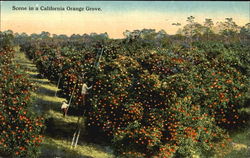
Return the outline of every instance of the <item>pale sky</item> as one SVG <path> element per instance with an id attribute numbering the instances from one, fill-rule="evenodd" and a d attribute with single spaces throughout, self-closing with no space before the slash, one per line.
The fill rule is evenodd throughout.
<path id="1" fill-rule="evenodd" d="M 99 33 L 107 32 L 111 38 L 122 38 L 124 30 L 149 29 L 156 29 L 157 31 L 164 29 L 169 34 L 175 34 L 178 28 L 171 23 L 181 22 L 182 26 L 186 24 L 187 17 L 194 16 L 197 22 L 203 23 L 207 17 L 213 19 L 214 23 L 218 21 L 224 21 L 225 18 L 230 17 L 239 25 L 244 25 L 249 22 L 250 16 L 250 2 L 237 2 L 227 1 L 215 2 L 209 1 L 205 2 L 201 1 L 195 2 L 181 1 L 177 2 L 171 1 L 95 1 L 75 1 L 71 2 L 45 1 L 1 1 L 1 20 L 0 27 L 1 31 L 7 30 L 9 29 L 19 33 L 24 32 L 29 34 L 34 33 L 39 33 L 42 31 L 47 31 L 53 34 L 67 34 L 65 35 L 90 33 L 94 32 Z M 100 7 L 103 11 L 88 12 L 90 11 L 41 11 L 40 6 L 67 7 L 67 6 L 74 7 Z M 23 11 L 11 10 L 13 6 L 20 7 L 24 7 L 28 8 L 30 6 L 40 8 L 36 11 L 23 10 Z"/>

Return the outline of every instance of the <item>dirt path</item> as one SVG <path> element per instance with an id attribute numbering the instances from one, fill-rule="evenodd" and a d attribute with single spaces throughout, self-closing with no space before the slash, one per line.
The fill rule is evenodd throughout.
<path id="1" fill-rule="evenodd" d="M 44 78 L 40 78 L 37 71 L 36 66 L 29 60 L 25 57 L 24 53 L 16 53 L 15 60 L 25 71 L 38 88 L 36 92 L 32 93 L 34 99 L 33 103 L 35 112 L 42 114 L 46 118 L 46 122 L 47 128 L 45 132 L 45 139 L 42 145 L 41 150 L 41 158 L 85 158 L 89 157 L 96 158 L 109 158 L 114 156 L 108 151 L 111 151 L 107 147 L 94 144 L 86 143 L 82 140 L 79 140 L 79 144 L 76 148 L 72 149 L 70 147 L 72 137 L 75 127 L 76 127 L 77 117 L 71 116 L 63 117 L 60 108 L 61 104 L 64 99 L 65 98 L 55 97 L 55 92 L 58 90 L 57 87 L 48 80 Z M 82 132 L 84 136 L 84 128 Z"/>

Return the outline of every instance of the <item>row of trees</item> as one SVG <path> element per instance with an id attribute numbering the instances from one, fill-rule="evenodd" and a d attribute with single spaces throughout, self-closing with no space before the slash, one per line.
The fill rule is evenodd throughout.
<path id="1" fill-rule="evenodd" d="M 245 24 L 245 26 L 240 26 L 235 23 L 232 18 L 226 18 L 224 22 L 219 22 L 215 23 L 218 25 L 215 25 L 212 19 L 205 19 L 205 21 L 203 25 L 195 21 L 195 17 L 191 16 L 189 17 L 188 17 L 186 21 L 189 22 L 181 29 L 179 29 L 178 33 L 182 35 L 184 35 L 188 37 L 192 40 L 193 38 L 196 39 L 200 39 L 202 35 L 208 40 L 210 36 L 214 37 L 215 33 L 217 33 L 221 35 L 226 38 L 226 40 L 230 39 L 233 40 L 236 38 L 245 41 L 246 38 L 249 38 L 250 34 L 250 23 Z M 173 25 L 178 26 L 182 25 L 179 23 L 173 23 Z"/>
<path id="2" fill-rule="evenodd" d="M 14 55 L 13 46 L 13 35 L 10 33 L 4 33 L 0 32 L 1 47 L 0 48 L 0 114 L 0 155 L 6 157 L 36 157 L 38 153 L 38 146 L 41 144 L 43 137 L 41 134 L 42 128 L 44 127 L 43 122 L 43 118 L 31 111 L 32 107 L 31 97 L 31 93 L 34 89 L 34 86 L 30 80 L 29 82 L 27 75 L 22 71 L 18 65 L 13 62 Z"/>
<path id="3" fill-rule="evenodd" d="M 60 79 L 59 85 L 68 100 L 73 93 L 72 106 L 78 109 L 79 113 L 74 115 L 84 114 L 89 133 L 95 137 L 99 135 L 104 136 L 111 142 L 117 156 L 124 157 L 189 157 L 196 155 L 209 157 L 226 155 L 230 150 L 231 145 L 227 130 L 238 127 L 244 124 L 244 118 L 240 109 L 246 106 L 249 74 L 249 53 L 250 47 L 237 39 L 233 40 L 220 40 L 225 36 L 218 35 L 209 43 L 205 37 L 198 40 L 186 41 L 186 37 L 170 36 L 163 32 L 162 38 L 153 30 L 143 30 L 135 33 L 143 32 L 139 36 L 126 32 L 127 38 L 122 40 L 100 39 L 93 39 L 90 44 L 86 41 L 80 45 L 75 41 L 70 41 L 72 45 L 68 45 L 69 39 L 59 42 L 56 38 L 50 37 L 45 41 L 33 39 L 20 46 L 34 62 L 42 74 L 55 83 Z M 83 102 L 83 98 L 80 92 L 83 82 L 93 86 L 86 98 L 86 106 Z M 82 77 L 85 72 L 85 78 Z"/>
<path id="4" fill-rule="evenodd" d="M 177 38 L 181 39 L 182 36 L 187 38 L 190 42 L 201 39 L 206 40 L 210 40 L 216 38 L 220 40 L 239 40 L 243 42 L 250 39 L 250 22 L 242 26 L 237 25 L 235 21 L 231 18 L 226 18 L 224 22 L 218 22 L 214 23 L 212 19 L 205 19 L 203 25 L 195 21 L 195 17 L 191 16 L 187 18 L 187 24 L 180 28 L 182 24 L 178 22 L 171 24 L 179 28 L 176 35 L 169 35 L 166 31 L 162 30 L 158 31 L 157 33 L 155 29 L 150 29 L 136 30 L 132 31 L 126 30 L 123 34 L 127 41 L 138 39 L 142 39 L 147 40 L 148 43 L 158 41 L 159 44 L 162 40 L 167 38 L 170 40 Z M 14 33 L 10 29 L 5 33 L 11 34 L 15 36 L 16 42 L 20 43 L 24 38 L 38 39 L 45 40 L 51 37 L 54 39 L 61 40 L 79 41 L 83 42 L 88 41 L 95 39 L 103 40 L 107 40 L 109 37 L 107 33 L 95 34 L 97 33 L 85 34 L 81 35 L 77 34 L 73 34 L 69 36 L 63 34 L 59 35 L 53 34 L 44 31 L 39 34 L 32 33 L 30 36 L 25 33 L 17 34 L 19 33 Z M 85 41 L 81 40 L 85 39 Z"/>

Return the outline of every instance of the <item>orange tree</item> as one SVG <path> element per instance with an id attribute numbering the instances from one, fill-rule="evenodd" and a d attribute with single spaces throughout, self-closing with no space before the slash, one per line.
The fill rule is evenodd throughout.
<path id="1" fill-rule="evenodd" d="M 112 60 L 105 60 L 100 63 L 100 69 L 96 69 L 94 86 L 89 96 L 87 119 L 89 125 L 96 130 L 105 131 L 107 135 L 111 135 L 115 150 L 120 155 L 127 157 L 148 157 L 155 156 L 170 157 L 174 156 L 189 157 L 193 154 L 205 154 L 212 156 L 219 149 L 218 145 L 221 144 L 220 148 L 222 149 L 229 145 L 227 136 L 221 128 L 217 125 L 220 114 L 214 118 L 206 106 L 206 101 L 213 100 L 212 96 L 206 97 L 203 101 L 197 102 L 197 98 L 201 99 L 202 95 L 196 92 L 202 89 L 200 81 L 196 81 L 195 77 L 197 70 L 201 65 L 196 65 L 192 62 L 203 62 L 204 59 L 197 58 L 194 49 L 192 55 L 186 56 L 178 54 L 174 57 L 160 52 L 154 53 L 147 52 L 145 56 L 138 56 L 132 57 L 124 55 L 118 55 Z M 218 108 L 223 110 L 228 108 L 218 106 Z M 218 111 L 215 107 L 212 111 Z M 219 99 L 219 96 L 214 97 Z"/>
<path id="2" fill-rule="evenodd" d="M 82 103 L 80 92 L 80 83 L 84 82 L 94 87 L 89 92 L 86 102 L 86 106 L 79 106 L 81 111 L 86 111 L 86 122 L 89 127 L 88 130 L 93 134 L 103 134 L 109 137 L 112 141 L 116 154 L 125 157 L 190 157 L 193 155 L 203 155 L 211 157 L 215 155 L 223 156 L 230 145 L 228 137 L 224 127 L 235 127 L 240 123 L 239 118 L 239 110 L 242 106 L 246 97 L 247 84 L 247 77 L 236 66 L 231 64 L 232 57 L 228 55 L 231 50 L 239 51 L 240 48 L 225 47 L 224 44 L 215 45 L 205 45 L 194 44 L 192 48 L 184 48 L 180 47 L 172 49 L 153 49 L 138 47 L 129 48 L 129 46 L 115 41 L 112 41 L 105 46 L 97 47 L 80 51 L 64 47 L 57 49 L 50 47 L 42 47 L 34 52 L 35 62 L 41 71 L 45 68 L 44 74 L 49 78 L 56 81 L 61 74 L 62 82 L 60 86 L 66 94 L 70 95 L 73 90 L 74 85 L 76 85 L 76 90 L 73 97 L 73 104 L 78 105 Z M 98 65 L 96 62 L 99 51 L 103 51 L 103 55 Z M 85 78 L 81 78 L 84 71 L 86 73 Z M 60 72 L 58 71 L 61 66 Z"/>
<path id="3" fill-rule="evenodd" d="M 5 47 L 0 50 L 0 86 L 0 134 L 0 155 L 4 156 L 13 157 L 35 157 L 38 152 L 38 147 L 41 143 L 42 137 L 40 134 L 43 127 L 43 119 L 40 117 L 38 117 L 30 111 L 31 105 L 31 93 L 30 93 L 33 89 L 32 83 L 28 80 L 26 75 L 21 71 L 18 65 L 12 63 L 12 59 L 14 54 L 10 47 Z"/>
<path id="4" fill-rule="evenodd" d="M 200 84 L 200 89 L 194 94 L 199 94 L 195 101 L 204 103 L 204 111 L 208 112 L 211 116 L 215 118 L 219 126 L 233 129 L 242 125 L 246 118 L 243 118 L 240 112 L 240 108 L 247 106 L 247 94 L 249 79 L 249 67 L 248 67 L 249 47 L 242 45 L 237 44 L 225 45 L 218 43 L 199 43 L 196 49 L 193 53 L 197 58 L 201 59 L 194 70 L 194 80 Z M 212 99 L 209 100 L 204 100 L 208 97 Z"/>

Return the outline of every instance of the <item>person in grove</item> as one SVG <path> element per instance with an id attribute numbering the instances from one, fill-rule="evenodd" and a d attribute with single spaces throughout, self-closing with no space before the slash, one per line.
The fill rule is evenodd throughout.
<path id="1" fill-rule="evenodd" d="M 88 90 L 92 88 L 92 86 L 88 87 L 86 83 L 83 83 L 82 87 L 81 92 L 83 99 L 83 104 L 85 104 L 85 97 L 87 93 L 87 89 Z"/>
<path id="2" fill-rule="evenodd" d="M 69 104 L 65 101 L 63 101 L 62 104 L 61 108 L 63 113 L 63 116 L 66 116 L 67 115 L 68 107 L 69 109 Z"/>

